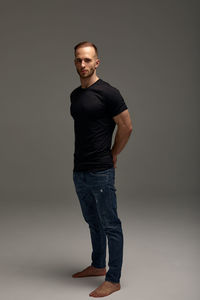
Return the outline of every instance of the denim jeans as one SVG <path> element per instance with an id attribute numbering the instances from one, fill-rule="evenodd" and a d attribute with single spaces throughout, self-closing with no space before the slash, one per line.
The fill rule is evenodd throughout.
<path id="1" fill-rule="evenodd" d="M 123 235 L 121 223 L 117 213 L 117 204 L 115 184 L 115 168 L 111 168 L 103 171 L 91 172 L 81 172 L 73 171 L 73 178 L 77 195 L 79 200 L 83 216 L 89 227 L 92 246 L 92 253 L 91 257 L 92 261 L 91 265 L 97 268 L 104 268 L 106 265 L 106 247 L 108 239 L 109 260 L 108 263 L 109 269 L 104 280 L 119 283 L 120 281 L 123 256 Z"/>

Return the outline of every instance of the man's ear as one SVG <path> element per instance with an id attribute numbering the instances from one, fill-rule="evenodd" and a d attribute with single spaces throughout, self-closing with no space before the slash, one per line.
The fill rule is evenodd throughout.
<path id="1" fill-rule="evenodd" d="M 100 61 L 98 58 L 96 61 L 96 66 L 95 66 L 97 69 L 98 65 L 99 67 Z"/>

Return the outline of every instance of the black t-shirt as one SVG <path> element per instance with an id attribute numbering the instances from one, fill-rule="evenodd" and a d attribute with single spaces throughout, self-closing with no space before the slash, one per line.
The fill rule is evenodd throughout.
<path id="1" fill-rule="evenodd" d="M 115 123 L 113 117 L 127 109 L 125 102 L 118 89 L 117 89 L 101 79 L 98 79 L 95 83 L 86 88 L 79 87 L 72 91 L 70 95 L 71 103 L 70 111 L 72 116 L 74 119 L 75 141 L 74 164 L 74 171 L 95 171 L 108 169 L 113 167 L 113 161 L 111 151 L 112 135 L 115 127 Z"/>

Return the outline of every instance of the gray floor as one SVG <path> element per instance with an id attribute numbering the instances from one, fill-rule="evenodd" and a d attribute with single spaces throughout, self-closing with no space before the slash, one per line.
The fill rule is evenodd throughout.
<path id="1" fill-rule="evenodd" d="M 87 295 L 103 281 L 105 277 L 73 279 L 71 274 L 89 265 L 91 249 L 87 224 L 82 219 L 78 203 L 67 206 L 67 202 L 47 206 L 37 203 L 31 206 L 24 204 L 22 208 L 18 204 L 1 208 L 1 224 L 0 231 L 1 235 L 0 268 L 0 295 L 2 300 L 43 300 L 92 299 Z M 123 225 L 124 235 L 124 261 L 121 280 L 122 290 L 107 297 L 107 299 L 164 300 L 200 300 L 199 275 L 199 252 L 200 248 L 199 239 L 199 208 L 197 196 L 161 197 L 136 197 L 123 202 L 118 202 L 118 212 Z"/>

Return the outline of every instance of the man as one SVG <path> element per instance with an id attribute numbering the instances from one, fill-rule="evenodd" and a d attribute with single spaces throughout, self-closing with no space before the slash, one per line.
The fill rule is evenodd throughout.
<path id="1" fill-rule="evenodd" d="M 108 83 L 97 77 L 96 70 L 99 65 L 97 46 L 89 42 L 82 42 L 74 47 L 75 53 L 75 65 L 80 78 L 81 85 L 72 92 L 70 96 L 71 100 L 71 114 L 74 119 L 75 141 L 74 163 L 73 178 L 82 211 L 83 217 L 89 226 L 92 246 L 91 265 L 79 272 L 72 275 L 72 277 L 77 278 L 91 276 L 105 276 L 105 281 L 93 291 L 89 295 L 93 297 L 101 297 L 106 296 L 120 289 L 120 280 L 122 264 L 123 250 L 123 234 L 120 220 L 117 213 L 117 206 L 114 182 L 115 180 L 115 170 L 117 163 L 117 157 L 127 143 L 132 130 L 132 126 L 129 113 L 126 105 L 119 91 Z M 108 241 L 109 257 L 109 269 L 106 273 L 106 237 Z M 117 130 L 114 143 L 111 149 L 112 135 L 116 124 Z"/>

